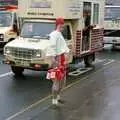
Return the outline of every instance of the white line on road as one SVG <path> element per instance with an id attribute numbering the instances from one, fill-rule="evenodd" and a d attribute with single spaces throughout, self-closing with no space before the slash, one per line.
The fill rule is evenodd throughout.
<path id="1" fill-rule="evenodd" d="M 110 64 L 116 60 L 110 60 L 110 61 L 104 64 L 105 67 L 107 65 Z"/>
<path id="2" fill-rule="evenodd" d="M 8 72 L 8 73 L 1 74 L 0 77 L 1 78 L 3 78 L 4 77 L 12 74 L 12 72 Z"/>

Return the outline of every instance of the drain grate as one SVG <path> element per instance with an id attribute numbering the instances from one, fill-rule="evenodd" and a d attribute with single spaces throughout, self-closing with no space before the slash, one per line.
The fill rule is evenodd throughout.
<path id="1" fill-rule="evenodd" d="M 93 67 L 88 67 L 90 68 L 79 68 L 76 70 L 68 73 L 68 75 L 73 76 L 77 76 L 87 72 L 93 69 Z"/>

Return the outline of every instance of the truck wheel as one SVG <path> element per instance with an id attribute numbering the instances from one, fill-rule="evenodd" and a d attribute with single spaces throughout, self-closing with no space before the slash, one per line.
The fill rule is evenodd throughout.
<path id="1" fill-rule="evenodd" d="M 11 69 L 13 73 L 17 76 L 23 75 L 22 74 L 24 70 L 25 69 L 21 67 L 11 66 Z"/>
<path id="2" fill-rule="evenodd" d="M 92 63 L 95 59 L 95 53 L 93 53 L 93 54 L 85 56 L 84 59 L 84 61 L 85 67 L 92 67 L 93 66 Z"/>
<path id="3" fill-rule="evenodd" d="M 116 46 L 113 44 L 112 46 L 112 50 L 116 50 Z"/>

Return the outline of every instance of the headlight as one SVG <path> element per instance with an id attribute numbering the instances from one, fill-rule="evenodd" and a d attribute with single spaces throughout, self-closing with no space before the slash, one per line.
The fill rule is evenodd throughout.
<path id="1" fill-rule="evenodd" d="M 0 34 L 0 41 L 4 41 L 4 35 L 2 34 Z"/>
<path id="2" fill-rule="evenodd" d="M 36 52 L 35 57 L 40 58 L 41 56 L 41 51 L 39 50 L 37 51 Z"/>
<path id="3" fill-rule="evenodd" d="M 2 34 L 0 34 L 0 39 L 3 39 L 4 37 L 4 35 Z"/>
<path id="4" fill-rule="evenodd" d="M 11 52 L 10 48 L 8 47 L 6 47 L 4 53 L 6 54 L 10 54 Z"/>
<path id="5" fill-rule="evenodd" d="M 38 53 L 37 52 L 36 57 L 41 57 L 41 55 L 42 54 Z"/>

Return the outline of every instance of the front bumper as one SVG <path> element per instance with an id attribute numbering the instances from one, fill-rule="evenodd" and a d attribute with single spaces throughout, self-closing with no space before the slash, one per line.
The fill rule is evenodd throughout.
<path id="1" fill-rule="evenodd" d="M 27 63 L 19 62 L 19 63 L 15 61 L 4 59 L 3 62 L 4 64 L 8 64 L 8 65 L 21 67 L 25 69 L 29 69 L 37 71 L 44 71 L 48 70 L 49 66 L 48 64 L 32 63 L 29 63 L 25 62 Z"/>

